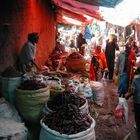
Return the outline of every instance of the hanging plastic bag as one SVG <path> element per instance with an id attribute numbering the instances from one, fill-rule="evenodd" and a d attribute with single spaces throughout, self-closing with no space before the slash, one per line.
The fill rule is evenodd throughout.
<path id="1" fill-rule="evenodd" d="M 115 110 L 115 118 L 118 119 L 125 119 L 126 124 L 128 121 L 128 106 L 127 102 L 125 98 L 119 97 L 119 101 L 117 106 Z"/>

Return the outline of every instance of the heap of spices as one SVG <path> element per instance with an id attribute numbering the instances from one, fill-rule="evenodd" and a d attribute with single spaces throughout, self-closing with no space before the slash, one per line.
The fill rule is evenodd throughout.
<path id="1" fill-rule="evenodd" d="M 71 104 L 75 105 L 79 108 L 85 104 L 86 100 L 83 98 L 82 98 L 76 94 L 72 94 L 71 92 L 65 91 L 61 94 L 59 94 L 52 98 L 50 98 L 50 99 L 47 103 L 48 108 L 54 111 L 56 111 L 59 107 L 64 105 L 65 104 Z"/>
<path id="2" fill-rule="evenodd" d="M 65 104 L 61 106 L 60 106 L 57 111 L 47 115 L 45 117 L 43 120 L 43 121 L 49 128 L 58 132 L 62 134 L 68 134 L 66 135 L 75 134 L 86 130 L 91 127 L 92 119 L 88 116 L 90 115 L 84 114 L 84 115 L 80 113 L 80 112 L 79 108 L 75 105 L 71 104 Z"/>

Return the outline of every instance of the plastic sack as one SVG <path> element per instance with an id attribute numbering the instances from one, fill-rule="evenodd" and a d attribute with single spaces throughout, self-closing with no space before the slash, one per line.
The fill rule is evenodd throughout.
<path id="1" fill-rule="evenodd" d="M 90 127 L 90 128 L 87 129 L 87 130 L 74 134 L 68 135 L 64 134 L 60 134 L 60 133 L 56 131 L 51 129 L 46 125 L 42 122 L 42 119 L 40 123 L 41 123 L 41 129 L 40 136 L 40 140 L 95 140 L 95 131 L 94 129 L 95 125 L 95 121 L 92 117 L 92 123 Z"/>
<path id="2" fill-rule="evenodd" d="M 123 119 L 124 117 L 126 124 L 128 121 L 128 106 L 127 102 L 125 98 L 119 97 L 119 101 L 117 106 L 115 110 L 115 118 L 118 119 Z"/>
<path id="3" fill-rule="evenodd" d="M 92 88 L 93 95 L 93 99 L 96 104 L 100 106 L 104 105 L 103 104 L 105 95 L 104 90 L 103 84 L 100 82 L 95 81 L 91 81 L 90 84 L 91 90 Z"/>
<path id="4" fill-rule="evenodd" d="M 90 84 L 86 83 L 81 83 L 83 84 L 79 84 L 79 85 L 76 92 L 77 92 L 78 95 L 84 98 L 91 98 L 93 96 L 91 86 L 90 88 Z"/>
<path id="5" fill-rule="evenodd" d="M 42 116 L 42 111 L 45 104 L 48 100 L 50 95 L 50 91 L 48 87 L 44 88 L 43 88 L 36 90 L 26 90 L 16 89 L 16 99 L 17 107 L 20 113 L 25 120 L 37 123 L 39 122 Z"/>
<path id="6" fill-rule="evenodd" d="M 10 118 L 8 119 L 0 118 L 0 140 L 27 140 L 27 133 L 28 133 L 27 129 L 23 123 L 20 123 L 10 119 Z"/>
<path id="7" fill-rule="evenodd" d="M 17 122 L 21 122 L 21 119 L 17 111 L 14 106 L 13 106 L 7 102 L 4 98 L 0 98 L 0 118 L 4 118 L 14 120 Z"/>

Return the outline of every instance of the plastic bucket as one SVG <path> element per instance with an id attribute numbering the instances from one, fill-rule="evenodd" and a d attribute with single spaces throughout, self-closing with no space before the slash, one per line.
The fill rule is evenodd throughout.
<path id="1" fill-rule="evenodd" d="M 19 85 L 21 81 L 21 77 L 9 78 L 5 77 L 1 77 L 1 82 L 2 96 L 8 101 L 12 104 L 15 105 L 15 88 Z"/>

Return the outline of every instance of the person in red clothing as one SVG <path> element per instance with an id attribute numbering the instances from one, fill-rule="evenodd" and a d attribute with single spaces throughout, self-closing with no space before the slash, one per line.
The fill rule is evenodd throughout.
<path id="1" fill-rule="evenodd" d="M 102 50 L 101 52 L 101 46 L 97 45 L 99 46 L 96 46 L 95 53 L 97 56 L 99 60 L 99 66 L 102 72 L 107 71 L 108 71 L 108 68 L 105 54 Z"/>
<path id="2" fill-rule="evenodd" d="M 96 46 L 95 52 L 93 52 L 93 56 L 91 61 L 90 70 L 90 80 L 94 80 L 92 81 L 96 80 L 96 81 L 100 80 L 103 75 L 103 73 L 108 71 L 107 63 L 106 60 L 105 53 L 101 51 L 101 46 L 97 45 L 99 46 Z"/>
<path id="3" fill-rule="evenodd" d="M 134 42 L 133 40 L 130 46 L 130 48 L 131 46 L 130 51 L 128 59 L 128 73 L 127 71 L 128 74 L 128 78 L 130 83 L 131 83 L 133 78 L 134 78 L 134 72 L 133 68 L 136 64 L 136 54 L 137 48 L 135 40 Z"/>

